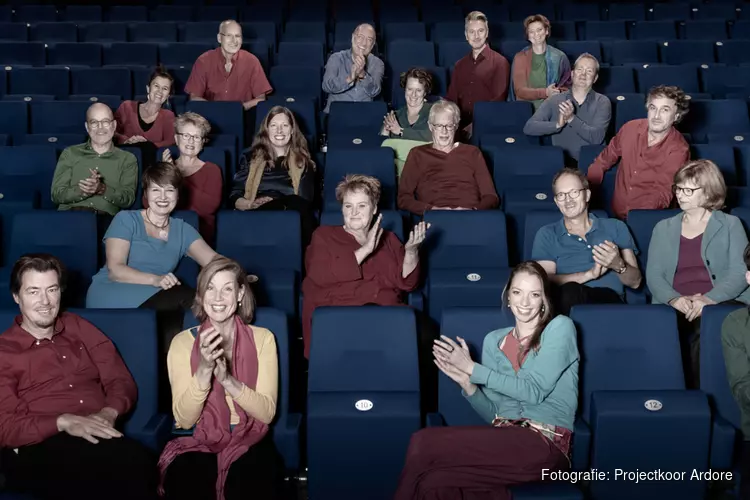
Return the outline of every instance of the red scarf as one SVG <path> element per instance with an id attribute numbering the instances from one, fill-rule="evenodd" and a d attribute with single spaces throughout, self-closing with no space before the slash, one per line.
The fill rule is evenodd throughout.
<path id="1" fill-rule="evenodd" d="M 264 437 L 269 429 L 268 425 L 250 416 L 233 400 L 234 408 L 241 421 L 230 431 L 230 413 L 224 389 L 214 376 L 209 394 L 192 436 L 179 437 L 168 442 L 159 460 L 160 480 L 159 494 L 164 495 L 163 482 L 167 467 L 178 455 L 189 452 L 201 452 L 217 454 L 218 468 L 218 476 L 216 484 L 216 500 L 224 500 L 224 487 L 228 472 L 233 462 Z M 258 359 L 257 350 L 252 329 L 246 325 L 235 315 L 236 330 L 231 367 L 232 375 L 251 389 L 255 390 L 258 374 Z M 196 337 L 191 354 L 191 368 L 194 375 L 201 360 L 199 337 Z M 199 329 L 200 333 L 211 326 L 207 320 Z"/>

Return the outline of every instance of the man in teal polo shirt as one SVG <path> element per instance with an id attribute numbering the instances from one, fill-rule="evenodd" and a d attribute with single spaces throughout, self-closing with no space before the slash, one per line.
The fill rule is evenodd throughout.
<path id="1" fill-rule="evenodd" d="M 623 222 L 617 219 L 599 218 L 589 213 L 588 206 L 591 194 L 587 178 L 578 169 L 564 168 L 553 177 L 553 190 L 555 202 L 563 216 L 560 221 L 544 226 L 537 231 L 532 250 L 532 259 L 538 262 L 546 271 L 553 285 L 553 295 L 556 312 L 567 316 L 574 305 L 597 303 L 622 303 L 624 295 L 624 287 L 639 288 L 642 277 L 635 255 L 636 247 L 628 228 Z"/>
<path id="2" fill-rule="evenodd" d="M 69 147 L 64 150 L 59 158 L 52 182 L 51 195 L 52 201 L 59 205 L 58 210 L 75 210 L 88 211 L 104 216 L 111 217 L 121 210 L 130 207 L 134 202 L 138 179 L 138 169 L 136 157 L 131 153 L 115 147 L 113 141 L 116 125 L 112 111 L 106 104 L 96 103 L 87 109 L 85 126 L 90 139 L 86 143 Z"/>

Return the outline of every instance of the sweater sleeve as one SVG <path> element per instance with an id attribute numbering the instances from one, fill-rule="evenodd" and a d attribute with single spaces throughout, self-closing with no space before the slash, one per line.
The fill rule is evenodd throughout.
<path id="1" fill-rule="evenodd" d="M 480 201 L 477 209 L 486 210 L 496 208 L 499 204 L 499 198 L 496 192 L 494 184 L 485 160 L 481 152 L 478 148 L 474 148 L 472 163 L 474 167 L 474 175 L 480 196 Z"/>
<path id="2" fill-rule="evenodd" d="M 199 387 L 196 376 L 192 374 L 190 360 L 193 344 L 195 340 L 190 330 L 186 330 L 176 336 L 171 343 L 168 353 L 167 360 L 168 372 L 172 395 L 172 407 L 174 418 L 178 427 L 182 429 L 191 429 L 199 419 L 211 388 L 204 390 Z"/>
<path id="3" fill-rule="evenodd" d="M 519 52 L 514 58 L 512 69 L 512 81 L 516 98 L 519 100 L 532 101 L 539 99 L 547 99 L 546 88 L 532 88 L 528 86 L 528 78 L 527 71 L 529 63 L 523 52 Z"/>
<path id="4" fill-rule="evenodd" d="M 407 157 L 399 182 L 398 193 L 398 208 L 412 213 L 421 215 L 430 208 L 430 205 L 416 198 L 416 191 L 421 175 L 421 167 L 418 161 L 418 152 L 415 147 Z"/>
<path id="5" fill-rule="evenodd" d="M 258 353 L 258 373 L 255 391 L 243 384 L 243 388 L 238 397 L 234 399 L 241 408 L 250 416 L 266 424 L 270 424 L 275 416 L 276 410 L 278 390 L 278 361 L 276 344 L 274 335 L 268 330 L 257 327 L 252 327 L 256 341 Z"/>
<path id="6" fill-rule="evenodd" d="M 60 156 L 54 173 L 51 188 L 51 196 L 52 202 L 59 205 L 77 202 L 89 197 L 80 190 L 77 182 L 73 183 L 73 168 L 75 164 L 75 158 L 71 153 L 69 148 L 66 148 Z"/>
<path id="7" fill-rule="evenodd" d="M 743 413 L 750 414 L 750 354 L 748 350 L 749 346 L 745 343 L 745 334 L 748 330 L 748 321 L 746 312 L 741 316 L 736 313 L 732 313 L 725 318 L 722 327 L 722 346 L 727 376 L 732 393 Z"/>
<path id="8" fill-rule="evenodd" d="M 534 355 L 538 356 L 538 362 L 533 364 L 536 368 L 527 368 L 524 364 L 515 376 L 506 375 L 482 364 L 475 364 L 469 381 L 473 383 L 487 387 L 488 389 L 530 404 L 538 404 L 545 400 L 554 389 L 561 376 L 578 358 L 578 351 L 576 341 L 576 330 L 572 320 L 564 316 L 557 316 L 545 329 L 542 335 L 540 348 Z M 492 358 L 486 357 L 491 350 L 496 348 L 490 338 L 485 338 L 483 349 L 483 360 Z"/>
<path id="9" fill-rule="evenodd" d="M 354 251 L 331 238 L 329 227 L 321 226 L 313 232 L 311 242 L 306 251 L 305 257 L 306 279 L 310 279 L 315 284 L 323 287 L 334 286 L 339 283 L 362 280 L 362 270 L 357 261 Z"/>
<path id="10" fill-rule="evenodd" d="M 175 129 L 174 125 L 175 121 L 175 116 L 173 111 L 161 109 L 157 119 L 161 121 L 161 128 L 162 132 L 160 140 L 154 143 L 157 148 L 171 146 L 175 144 Z"/>
<path id="11" fill-rule="evenodd" d="M 556 99 L 549 98 L 545 100 L 534 114 L 529 118 L 524 127 L 523 134 L 531 136 L 541 136 L 559 133 L 561 129 L 557 127 L 557 118 L 558 114 L 557 109 L 558 103 Z"/>
<path id="12" fill-rule="evenodd" d="M 406 292 L 413 291 L 419 283 L 421 273 L 419 262 L 413 271 L 405 278 L 402 276 L 405 253 L 404 246 L 395 234 L 391 232 L 387 232 L 384 238 L 387 249 L 392 255 L 391 259 L 395 264 L 390 274 L 394 287 Z"/>

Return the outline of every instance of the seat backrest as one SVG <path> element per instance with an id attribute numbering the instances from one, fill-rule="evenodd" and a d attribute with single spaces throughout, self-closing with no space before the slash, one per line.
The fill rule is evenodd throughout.
<path id="1" fill-rule="evenodd" d="M 517 132 L 521 132 L 524 126 L 533 113 L 533 108 L 530 102 L 524 101 L 512 101 L 510 102 L 477 102 L 474 108 L 473 123 L 473 133 L 480 141 L 483 134 L 513 131 Z"/>
<path id="2" fill-rule="evenodd" d="M 731 144 L 695 144 L 691 146 L 691 157 L 710 160 L 716 164 L 723 175 L 726 184 L 730 186 L 736 186 L 740 185 L 734 151 Z"/>
<path id="3" fill-rule="evenodd" d="M 739 207 L 732 209 L 731 214 L 739 218 L 742 222 L 745 229 L 748 234 L 750 234 L 750 208 L 744 207 Z"/>
<path id="4" fill-rule="evenodd" d="M 397 75 L 413 66 L 435 66 L 435 47 L 433 42 L 408 40 L 391 41 L 387 45 L 387 52 L 388 56 L 387 61 L 392 70 L 394 75 Z"/>
<path id="5" fill-rule="evenodd" d="M 562 148 L 550 146 L 526 146 L 522 147 L 500 146 L 493 157 L 494 180 L 497 190 L 505 192 L 514 188 L 537 189 L 549 189 L 551 179 L 564 165 L 564 154 Z"/>
<path id="6" fill-rule="evenodd" d="M 401 213 L 395 210 L 383 210 L 379 212 L 383 217 L 381 224 L 381 227 L 395 234 L 402 242 L 406 242 L 406 236 L 404 232 L 404 228 L 403 219 Z M 343 215 L 341 211 L 324 211 L 321 215 L 320 225 L 335 226 L 343 225 Z"/>
<path id="7" fill-rule="evenodd" d="M 77 42 L 75 43 L 58 43 L 48 48 L 47 58 L 48 64 L 53 65 L 82 66 L 99 67 L 102 63 L 102 45 L 98 43 Z"/>
<path id="8" fill-rule="evenodd" d="M 601 67 L 598 78 L 594 85 L 594 89 L 601 93 L 636 93 L 633 68 L 629 67 Z"/>
<path id="9" fill-rule="evenodd" d="M 407 307 L 389 306 L 362 306 L 358 307 L 318 307 L 313 314 L 312 324 L 308 387 L 308 393 L 323 392 L 330 393 L 419 392 L 419 384 L 416 322 L 413 310 Z"/>
<path id="10" fill-rule="evenodd" d="M 383 117 L 387 112 L 387 105 L 383 102 L 344 102 L 336 101 L 331 104 L 328 122 L 328 133 L 331 135 L 339 131 L 345 132 L 354 127 L 361 128 L 368 128 L 372 130 L 378 130 L 382 125 Z"/>
<path id="11" fill-rule="evenodd" d="M 28 199 L 24 200 L 12 200 L 1 191 L 0 192 L 4 196 L 0 202 L 0 268 L 7 266 L 11 266 L 13 262 L 6 262 L 6 255 L 10 242 L 13 218 L 15 214 L 30 211 L 34 209 L 34 205 L 33 200 Z M 0 324 L 0 330 L 4 327 Z M 1 189 L 8 189 L 8 186 Z"/>
<path id="12" fill-rule="evenodd" d="M 237 260 L 248 272 L 253 273 L 257 270 L 286 269 L 301 272 L 302 267 L 300 221 L 298 213 L 293 211 L 220 211 L 217 215 L 217 252 L 227 257 Z"/>
<path id="13" fill-rule="evenodd" d="M 497 307 L 473 307 L 469 308 L 447 308 L 442 311 L 441 334 L 451 338 L 455 341 L 457 336 L 463 337 L 469 347 L 472 357 L 475 362 L 481 363 L 482 350 L 484 339 L 488 333 L 503 327 L 513 326 L 514 320 L 512 315 L 507 308 Z M 453 426 L 484 425 L 488 424 L 479 415 L 462 395 L 460 389 L 455 382 L 440 371 L 438 378 L 438 410 L 447 425 Z"/>
<path id="14" fill-rule="evenodd" d="M 16 194 L 23 192 L 24 196 L 31 195 L 30 199 L 37 205 L 48 208 L 53 208 L 50 195 L 50 188 L 56 166 L 56 156 L 54 147 L 46 146 L 26 146 L 4 147 L 0 148 L 0 186 L 4 189 L 8 189 L 11 185 Z"/>
<path id="15" fill-rule="evenodd" d="M 625 41 L 617 40 L 612 43 L 612 64 L 617 65 L 632 63 L 658 63 L 659 61 L 657 46 L 655 42 L 651 41 Z"/>
<path id="16" fill-rule="evenodd" d="M 92 277 L 97 271 L 97 258 L 98 254 L 96 220 L 94 213 L 62 211 L 45 211 L 22 212 L 14 217 L 11 235 L 11 241 L 7 260 L 12 263 L 26 253 L 48 253 L 56 256 L 62 261 L 68 271 L 68 290 L 65 296 L 67 304 L 78 304 L 83 302 Z"/>
<path id="17" fill-rule="evenodd" d="M 197 277 L 200 271 L 198 264 L 191 257 L 184 256 L 180 261 L 174 271 L 175 276 L 179 278 L 181 282 L 196 289 L 197 286 Z M 172 213 L 171 216 L 184 221 L 191 225 L 195 230 L 199 230 L 199 218 L 196 212 L 189 210 L 180 210 Z"/>
<path id="18" fill-rule="evenodd" d="M 740 429 L 741 421 L 741 414 L 737 402 L 734 398 L 728 381 L 722 341 L 722 326 L 728 315 L 733 312 L 742 309 L 744 306 L 722 304 L 705 307 L 702 312 L 700 328 L 700 389 L 708 395 L 716 413 L 730 422 L 736 427 Z"/>
<path id="19" fill-rule="evenodd" d="M 503 268 L 508 266 L 508 249 L 505 214 L 499 210 L 469 211 L 429 211 L 425 213 L 424 220 L 432 225 L 426 236 L 425 247 L 430 269 L 451 269 L 472 267 L 485 268 Z"/>
<path id="20" fill-rule="evenodd" d="M 676 85 L 686 92 L 700 92 L 698 74 L 697 69 L 693 66 L 658 66 L 646 65 L 636 69 L 636 74 L 638 82 L 638 88 L 640 92 L 646 94 L 653 87 L 659 85 Z"/>
<path id="21" fill-rule="evenodd" d="M 305 66 L 317 66 L 319 67 L 324 65 L 324 48 L 322 43 L 318 42 L 281 42 L 278 47 L 278 52 L 275 60 L 275 64 L 282 65 Z"/>
<path id="22" fill-rule="evenodd" d="M 244 117 L 242 104 L 237 102 L 189 101 L 186 105 L 186 111 L 192 111 L 199 114 L 208 120 L 211 125 L 211 134 L 226 134 L 235 135 L 244 138 Z"/>
<path id="23" fill-rule="evenodd" d="M 690 111 L 685 117 L 684 123 L 680 127 L 682 131 L 695 135 L 723 132 L 745 132 L 750 131 L 750 121 L 746 102 L 736 99 L 722 99 L 720 100 L 695 100 L 690 103 Z"/>
<path id="24" fill-rule="evenodd" d="M 684 390 L 685 386 L 680 347 L 675 312 L 671 307 L 660 305 L 582 305 L 573 307 L 570 317 L 576 324 L 581 365 L 579 374 L 582 416 L 588 422 L 592 392 L 606 390 Z"/>
<path id="25" fill-rule="evenodd" d="M 636 246 L 640 250 L 637 257 L 642 272 L 645 272 L 647 261 L 649 247 L 654 227 L 660 221 L 676 215 L 680 213 L 680 209 L 651 210 L 640 209 L 636 210 L 632 210 L 628 213 L 627 222 L 633 236 Z"/>
<path id="26" fill-rule="evenodd" d="M 349 174 L 360 174 L 373 176 L 381 180 L 381 195 L 379 206 L 384 209 L 394 209 L 397 189 L 393 149 L 387 148 L 379 148 L 374 150 L 368 150 L 366 155 L 356 150 L 337 149 L 327 152 L 324 185 L 324 210 L 340 211 L 340 205 L 335 196 L 336 186 Z"/>
<path id="27" fill-rule="evenodd" d="M 158 413 L 158 404 L 159 354 L 157 347 L 156 313 L 152 310 L 146 309 L 73 309 L 69 312 L 79 315 L 90 322 L 101 331 L 112 341 L 134 379 L 138 390 L 137 402 L 125 426 L 125 432 L 142 430 L 151 418 Z"/>
<path id="28" fill-rule="evenodd" d="M 288 325 L 288 318 L 284 312 L 270 307 L 260 307 L 255 310 L 252 325 L 268 329 L 273 333 L 276 341 L 279 369 L 279 394 L 277 400 L 276 420 L 283 422 L 289 410 L 290 378 L 290 368 L 289 345 L 290 335 Z M 187 329 L 199 325 L 192 311 L 185 311 L 183 327 Z"/>
<path id="29" fill-rule="evenodd" d="M 108 67 L 106 68 L 80 69 L 78 68 L 71 70 L 71 77 L 72 83 L 71 94 L 88 95 L 92 96 L 103 95 L 111 95 L 118 96 L 122 99 L 130 99 L 132 95 L 131 79 L 130 70 L 126 68 L 116 67 Z"/>

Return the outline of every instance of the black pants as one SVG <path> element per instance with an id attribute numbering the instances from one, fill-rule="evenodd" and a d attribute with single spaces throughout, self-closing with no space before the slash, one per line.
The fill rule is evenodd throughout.
<path id="1" fill-rule="evenodd" d="M 136 499 L 157 500 L 157 481 L 156 456 L 138 442 L 125 437 L 107 440 L 101 438 L 98 444 L 92 444 L 82 438 L 60 433 L 40 443 L 20 448 L 18 454 L 9 449 L 2 449 L 8 490 L 30 494 L 37 500 L 58 500 L 72 498 L 79 500 L 132 500 Z"/>
<path id="2" fill-rule="evenodd" d="M 317 220 L 314 214 L 314 207 L 312 203 L 299 196 L 294 195 L 277 198 L 260 206 L 255 210 L 270 210 L 274 211 L 291 210 L 297 211 L 300 216 L 301 238 L 303 252 L 310 243 L 313 232 L 317 226 Z"/>
<path id="3" fill-rule="evenodd" d="M 264 500 L 279 500 L 283 476 L 283 465 L 270 433 L 235 461 L 230 468 L 225 484 L 225 500 L 251 499 Z M 210 453 L 190 452 L 178 456 L 167 468 L 164 482 L 165 500 L 209 500 L 215 498 L 215 487 L 217 476 L 217 464 L 216 455 Z"/>
<path id="4" fill-rule="evenodd" d="M 743 441 L 742 444 L 740 467 L 741 480 L 740 485 L 740 493 L 739 498 L 742 500 L 750 499 L 750 441 Z"/>
<path id="5" fill-rule="evenodd" d="M 700 384 L 700 334 L 701 316 L 692 321 L 688 321 L 683 313 L 676 311 L 677 317 L 677 323 L 680 340 L 681 351 L 686 388 L 689 389 L 698 389 Z"/>
<path id="6" fill-rule="evenodd" d="M 580 283 L 570 282 L 562 285 L 555 285 L 552 289 L 552 296 L 555 313 L 567 316 L 569 316 L 571 308 L 576 305 L 587 304 L 612 304 L 623 303 L 622 297 L 616 292 L 610 288 L 598 287 L 590 287 Z"/>
<path id="7" fill-rule="evenodd" d="M 156 310 L 157 328 L 157 340 L 159 356 L 159 410 L 171 415 L 171 393 L 166 362 L 168 352 L 172 339 L 182 330 L 185 311 L 191 308 L 196 292 L 189 286 L 182 284 L 166 290 L 161 290 L 140 305 L 139 308 Z"/>

